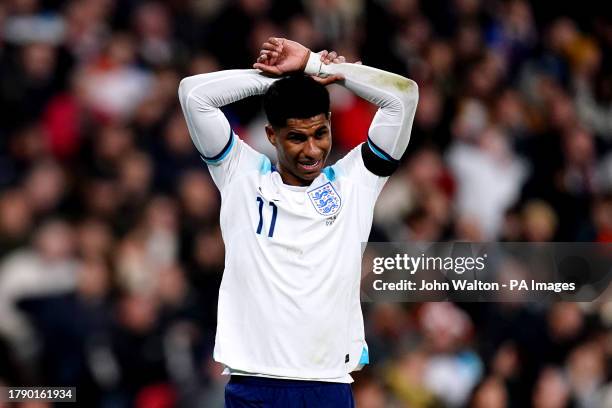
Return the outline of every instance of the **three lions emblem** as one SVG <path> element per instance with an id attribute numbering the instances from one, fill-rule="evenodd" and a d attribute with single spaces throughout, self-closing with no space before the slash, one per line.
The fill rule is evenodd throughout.
<path id="1" fill-rule="evenodd" d="M 320 214 L 326 216 L 331 216 L 336 214 L 341 209 L 341 199 L 340 197 L 330 182 L 328 182 L 313 190 L 308 192 L 308 195 L 316 211 Z"/>

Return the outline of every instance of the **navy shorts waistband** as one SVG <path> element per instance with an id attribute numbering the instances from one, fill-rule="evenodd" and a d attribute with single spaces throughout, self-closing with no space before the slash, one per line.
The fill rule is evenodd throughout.
<path id="1" fill-rule="evenodd" d="M 345 385 L 350 385 L 344 383 L 306 380 L 280 379 L 264 377 L 260 377 L 236 375 L 232 375 L 229 382 L 232 384 L 238 384 L 271 387 L 283 387 L 287 388 L 308 387 L 332 386 Z"/>

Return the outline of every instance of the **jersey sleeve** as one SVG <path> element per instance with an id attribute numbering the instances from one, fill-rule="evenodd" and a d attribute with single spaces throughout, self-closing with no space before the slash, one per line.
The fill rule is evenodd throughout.
<path id="1" fill-rule="evenodd" d="M 418 86 L 414 81 L 396 74 L 359 64 L 352 64 L 346 63 L 325 65 L 321 63 L 319 54 L 311 53 L 306 66 L 306 73 L 323 77 L 335 74 L 341 74 L 345 79 L 339 83 L 354 93 L 379 107 L 370 127 L 366 143 L 361 146 L 362 160 L 363 165 L 373 174 L 384 177 L 389 176 L 399 166 L 399 160 L 407 147 L 418 101 Z"/>

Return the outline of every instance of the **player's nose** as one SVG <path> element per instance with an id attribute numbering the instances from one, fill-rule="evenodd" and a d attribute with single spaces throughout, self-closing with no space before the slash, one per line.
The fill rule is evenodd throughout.
<path id="1" fill-rule="evenodd" d="M 312 158 L 319 159 L 323 150 L 318 144 L 316 139 L 314 138 L 308 138 L 308 139 L 304 147 L 304 154 Z"/>

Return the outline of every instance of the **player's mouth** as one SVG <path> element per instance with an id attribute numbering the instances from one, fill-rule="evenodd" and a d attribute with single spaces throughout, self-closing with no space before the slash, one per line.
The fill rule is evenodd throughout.
<path id="1" fill-rule="evenodd" d="M 320 160 L 311 160 L 307 161 L 298 161 L 297 164 L 300 169 L 306 172 L 311 172 L 319 170 L 321 167 L 322 161 Z"/>

